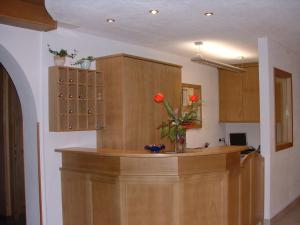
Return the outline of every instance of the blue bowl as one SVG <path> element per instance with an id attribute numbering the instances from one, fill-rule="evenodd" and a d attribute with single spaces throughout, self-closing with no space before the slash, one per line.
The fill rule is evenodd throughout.
<path id="1" fill-rule="evenodd" d="M 162 144 L 158 145 L 155 144 L 151 145 L 145 145 L 145 147 L 143 147 L 147 150 L 150 150 L 152 152 L 157 153 L 161 151 L 163 149 L 165 149 L 165 145 Z"/>

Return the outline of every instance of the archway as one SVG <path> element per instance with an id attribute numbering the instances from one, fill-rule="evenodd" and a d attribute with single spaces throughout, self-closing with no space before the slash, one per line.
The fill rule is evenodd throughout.
<path id="1" fill-rule="evenodd" d="M 34 225 L 40 225 L 40 217 L 39 194 L 38 160 L 37 153 L 37 110 L 32 90 L 24 72 L 18 63 L 10 53 L 0 44 L 0 62 L 5 68 L 9 74 L 17 90 L 20 99 L 23 116 L 23 128 L 24 134 L 23 133 L 24 144 L 24 161 L 25 183 L 26 214 L 26 220 L 27 224 Z"/>

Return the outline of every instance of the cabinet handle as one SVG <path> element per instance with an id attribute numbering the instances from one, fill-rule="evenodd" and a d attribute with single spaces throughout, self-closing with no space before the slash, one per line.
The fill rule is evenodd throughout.
<path id="1" fill-rule="evenodd" d="M 61 78 L 59 80 L 59 82 L 63 83 L 61 82 L 65 81 Z"/>
<path id="2" fill-rule="evenodd" d="M 73 110 L 70 109 L 69 112 L 70 114 L 73 113 Z"/>
<path id="3" fill-rule="evenodd" d="M 69 98 L 73 98 L 73 97 L 70 93 Z"/>
<path id="4" fill-rule="evenodd" d="M 63 94 L 61 93 L 57 96 L 60 98 L 64 97 L 63 96 Z"/>
<path id="5" fill-rule="evenodd" d="M 92 114 L 92 112 L 89 108 L 88 113 L 88 114 Z"/>
<path id="6" fill-rule="evenodd" d="M 73 81 L 73 79 L 70 79 L 69 82 L 72 83 Z"/>
<path id="7" fill-rule="evenodd" d="M 69 129 L 72 129 L 72 124 L 69 124 Z"/>

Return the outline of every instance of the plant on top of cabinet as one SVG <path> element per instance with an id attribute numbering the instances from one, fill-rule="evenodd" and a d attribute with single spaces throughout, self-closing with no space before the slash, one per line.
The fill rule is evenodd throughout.
<path id="1" fill-rule="evenodd" d="M 91 63 L 92 62 L 96 59 L 92 56 L 89 56 L 85 58 L 82 58 L 78 60 L 74 63 L 71 65 L 81 65 L 79 66 L 83 69 L 90 69 Z"/>
<path id="2" fill-rule="evenodd" d="M 74 58 L 77 54 L 78 53 L 76 49 L 73 50 L 73 53 L 69 54 L 66 49 L 60 49 L 62 50 L 58 51 L 51 49 L 50 45 L 48 43 L 48 50 L 50 53 L 54 55 L 54 64 L 57 66 L 64 66 L 65 62 L 65 57 Z"/>

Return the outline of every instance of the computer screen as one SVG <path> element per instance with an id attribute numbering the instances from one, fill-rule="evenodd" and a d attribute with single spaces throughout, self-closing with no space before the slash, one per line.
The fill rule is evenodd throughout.
<path id="1" fill-rule="evenodd" d="M 246 133 L 230 133 L 230 145 L 247 145 L 247 142 Z"/>

